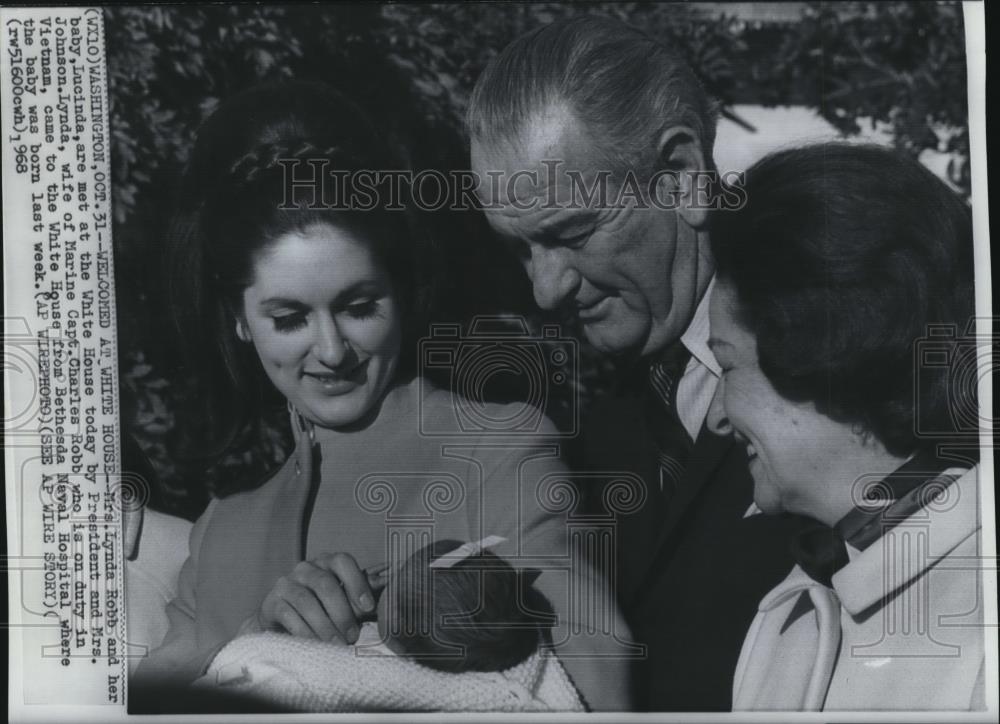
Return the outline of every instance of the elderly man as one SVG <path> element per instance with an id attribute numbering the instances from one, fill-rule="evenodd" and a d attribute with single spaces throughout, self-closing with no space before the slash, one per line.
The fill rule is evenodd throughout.
<path id="1" fill-rule="evenodd" d="M 630 379 L 595 407 L 582 436 L 588 470 L 636 471 L 646 483 L 644 505 L 620 519 L 615 584 L 634 637 L 648 648 L 633 668 L 634 699 L 639 710 L 729 710 L 736 659 L 759 600 L 791 569 L 789 521 L 745 515 L 753 501 L 744 448 L 709 432 L 703 424 L 721 370 L 708 347 L 707 304 L 714 274 L 708 240 L 705 172 L 711 172 L 716 110 L 689 67 L 661 44 L 617 21 L 593 17 L 552 24 L 519 37 L 499 55 L 477 82 L 468 111 L 473 169 L 486 181 L 479 192 L 490 225 L 523 262 L 540 308 L 574 314 L 588 342 L 601 353 L 615 357 Z"/>

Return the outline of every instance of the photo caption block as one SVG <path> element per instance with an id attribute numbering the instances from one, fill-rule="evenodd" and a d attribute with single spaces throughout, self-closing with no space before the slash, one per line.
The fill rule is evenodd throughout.
<path id="1" fill-rule="evenodd" d="M 11 672 L 20 667 L 21 692 L 12 687 L 12 706 L 39 704 L 79 705 L 124 703 L 125 651 L 116 326 L 112 248 L 107 86 L 102 13 L 96 8 L 2 9 L 2 146 L 6 308 L 4 323 L 5 412 L 4 421 L 10 596 Z"/>

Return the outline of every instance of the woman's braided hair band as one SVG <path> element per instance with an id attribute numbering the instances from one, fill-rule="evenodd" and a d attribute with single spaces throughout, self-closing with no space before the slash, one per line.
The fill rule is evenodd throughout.
<path id="1" fill-rule="evenodd" d="M 229 179 L 236 186 L 253 183 L 263 174 L 279 167 L 283 161 L 336 161 L 341 167 L 351 170 L 358 170 L 360 166 L 359 160 L 347 152 L 341 145 L 325 145 L 317 141 L 308 139 L 293 139 L 288 141 L 258 145 L 237 159 L 229 169 Z"/>

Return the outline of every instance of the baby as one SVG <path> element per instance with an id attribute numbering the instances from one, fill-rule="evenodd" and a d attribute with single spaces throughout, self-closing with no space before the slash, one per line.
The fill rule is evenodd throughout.
<path id="1" fill-rule="evenodd" d="M 438 671 L 456 673 L 474 671 L 504 671 L 524 661 L 537 650 L 554 618 L 550 604 L 532 585 L 541 571 L 534 569 L 517 569 L 485 548 L 504 540 L 492 537 L 475 544 L 442 539 L 416 552 L 388 577 L 386 588 L 379 599 L 378 628 L 382 641 L 393 651 Z"/>
<path id="2" fill-rule="evenodd" d="M 581 698 L 557 658 L 540 649 L 555 618 L 548 600 L 532 586 L 538 570 L 518 570 L 486 548 L 503 539 L 488 538 L 475 544 L 443 539 L 416 552 L 390 573 L 369 570 L 369 581 L 376 594 L 381 587 L 376 621 L 365 622 L 354 647 L 271 631 L 238 637 L 221 650 L 198 685 L 218 688 L 287 711 L 338 712 L 383 711 L 585 711 Z"/>

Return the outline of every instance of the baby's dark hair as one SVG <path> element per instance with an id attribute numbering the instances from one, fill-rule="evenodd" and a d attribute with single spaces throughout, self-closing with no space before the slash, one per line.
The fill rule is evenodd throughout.
<path id="1" fill-rule="evenodd" d="M 442 540 L 426 546 L 412 555 L 393 576 L 388 589 L 388 634 L 402 653 L 431 668 L 450 673 L 506 670 L 524 661 L 537 649 L 554 618 L 550 604 L 532 585 L 539 572 L 534 569 L 516 569 L 503 559 L 488 551 L 459 560 L 449 567 L 429 567 L 433 561 L 456 550 L 462 542 L 454 540 Z"/>

